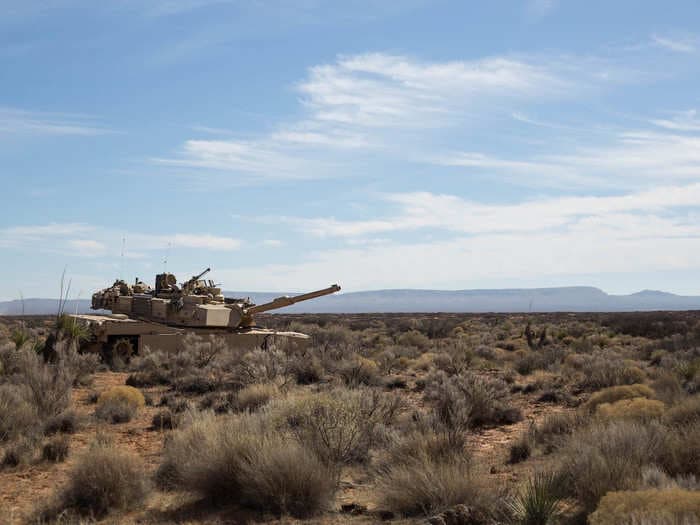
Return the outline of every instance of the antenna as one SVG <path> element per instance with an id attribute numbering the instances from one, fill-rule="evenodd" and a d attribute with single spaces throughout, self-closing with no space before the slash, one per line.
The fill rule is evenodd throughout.
<path id="1" fill-rule="evenodd" d="M 124 235 L 122 238 L 121 254 L 120 259 L 120 274 L 119 276 L 120 280 L 123 280 L 124 261 L 125 249 L 125 245 L 126 239 Z"/>
<path id="2" fill-rule="evenodd" d="M 163 260 L 164 268 L 164 273 L 167 273 L 167 263 L 170 251 L 171 246 L 171 242 L 168 242 L 165 256 Z"/>

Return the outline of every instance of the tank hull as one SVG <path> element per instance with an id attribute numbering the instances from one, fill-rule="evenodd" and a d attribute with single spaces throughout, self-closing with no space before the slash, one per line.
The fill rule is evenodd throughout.
<path id="1" fill-rule="evenodd" d="M 185 337 L 191 333 L 207 338 L 213 335 L 224 340 L 229 348 L 265 349 L 275 345 L 282 345 L 300 350 L 306 348 L 310 341 L 309 336 L 298 332 L 278 331 L 255 327 L 236 331 L 222 328 L 175 327 L 153 322 L 132 319 L 122 315 L 75 314 L 70 316 L 86 327 L 89 335 L 88 339 L 81 347 L 84 352 L 98 353 L 107 358 L 111 358 L 110 353 L 117 341 L 128 347 L 130 355 L 139 354 L 147 347 L 153 350 L 160 350 L 171 353 L 176 353 L 183 349 Z"/>

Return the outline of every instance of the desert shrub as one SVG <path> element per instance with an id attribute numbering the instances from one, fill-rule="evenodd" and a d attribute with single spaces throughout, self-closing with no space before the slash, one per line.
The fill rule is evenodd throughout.
<path id="1" fill-rule="evenodd" d="M 176 419 L 173 413 L 169 410 L 161 410 L 154 415 L 151 423 L 153 429 L 158 430 L 172 429 L 176 426 Z"/>
<path id="2" fill-rule="evenodd" d="M 432 402 L 434 411 L 441 423 L 457 432 L 489 424 L 508 424 L 522 419 L 522 415 L 519 410 L 510 405 L 510 394 L 506 383 L 501 380 L 470 373 L 459 376 L 449 377 L 441 371 L 431 375 L 426 381 L 425 394 L 426 400 Z"/>
<path id="3" fill-rule="evenodd" d="M 148 487 L 143 467 L 140 461 L 136 456 L 120 450 L 113 446 L 96 443 L 78 459 L 69 474 L 67 486 L 58 494 L 57 502 L 44 514 L 58 516 L 64 509 L 72 509 L 92 516 L 101 517 L 113 510 L 127 510 L 138 506 L 144 499 L 148 491 Z"/>
<path id="4" fill-rule="evenodd" d="M 434 363 L 434 361 L 437 356 L 434 352 L 424 352 L 415 359 L 413 363 L 413 369 L 418 370 L 425 371 L 430 370 Z"/>
<path id="5" fill-rule="evenodd" d="M 319 359 L 315 356 L 310 356 L 301 356 L 294 359 L 290 365 L 290 371 L 296 380 L 297 384 L 306 385 L 319 382 L 324 377 L 324 370 Z"/>
<path id="6" fill-rule="evenodd" d="M 45 443 L 42 449 L 42 458 L 47 461 L 56 462 L 62 462 L 68 457 L 70 448 L 70 441 L 68 437 L 64 435 L 59 435 L 51 438 Z"/>
<path id="7" fill-rule="evenodd" d="M 353 359 L 347 360 L 339 364 L 337 368 L 337 372 L 343 380 L 344 384 L 350 387 L 356 387 L 362 385 L 367 385 L 369 386 L 378 384 L 379 380 L 378 376 L 379 372 L 378 365 L 370 359 L 357 355 Z"/>
<path id="8" fill-rule="evenodd" d="M 580 414 L 576 412 L 559 412 L 546 415 L 541 423 L 535 426 L 531 434 L 534 441 L 537 445 L 544 447 L 544 453 L 550 453 L 559 448 L 568 437 L 570 435 L 585 422 L 585 418 Z"/>
<path id="9" fill-rule="evenodd" d="M 514 464 L 519 463 L 528 459 L 532 452 L 532 439 L 529 431 L 522 435 L 510 446 L 509 453 L 508 464 Z"/>
<path id="10" fill-rule="evenodd" d="M 21 385 L 0 384 L 0 442 L 14 439 L 20 436 L 32 433 L 39 425 L 39 419 L 36 407 L 26 400 L 30 395 L 25 387 Z"/>
<path id="11" fill-rule="evenodd" d="M 427 336 L 416 330 L 411 330 L 401 334 L 397 339 L 397 343 L 400 345 L 419 348 L 419 349 L 423 349 L 427 348 L 430 344 L 430 340 Z"/>
<path id="12" fill-rule="evenodd" d="M 536 370 L 545 370 L 558 363 L 562 363 L 568 352 L 562 347 L 550 345 L 534 351 L 524 352 L 520 353 L 514 364 L 516 371 L 522 375 L 528 375 Z"/>
<path id="13" fill-rule="evenodd" d="M 656 394 L 656 398 L 670 405 L 674 404 L 682 400 L 686 393 L 677 375 L 666 372 L 661 372 L 656 378 L 651 385 Z"/>
<path id="14" fill-rule="evenodd" d="M 633 385 L 616 386 L 605 388 L 591 395 L 585 406 L 590 412 L 594 412 L 599 405 L 605 403 L 613 403 L 621 400 L 641 397 L 653 399 L 655 394 L 651 388 L 646 385 L 640 384 L 631 384 Z"/>
<path id="15" fill-rule="evenodd" d="M 296 516 L 303 516 L 315 513 L 326 506 L 335 490 L 333 478 L 317 457 L 294 440 L 271 427 L 261 414 L 252 414 L 215 416 L 211 413 L 190 414 L 189 423 L 174 432 L 165 449 L 164 462 L 159 469 L 161 478 L 169 478 L 169 482 L 220 502 L 235 502 L 244 506 L 280 514 L 289 513 Z"/>
<path id="16" fill-rule="evenodd" d="M 265 384 L 252 384 L 240 390 L 237 394 L 235 400 L 236 409 L 240 411 L 252 411 L 256 410 L 267 403 L 271 399 L 279 393 L 277 386 L 271 383 Z"/>
<path id="17" fill-rule="evenodd" d="M 429 515 L 443 510 L 457 504 L 466 504 L 471 507 L 487 507 L 483 503 L 486 494 L 478 484 L 475 477 L 471 475 L 468 460 L 455 453 L 450 454 L 447 458 L 438 458 L 415 450 L 416 454 L 404 461 L 388 464 L 377 476 L 377 493 L 380 507 L 404 516 Z"/>
<path id="18" fill-rule="evenodd" d="M 664 421 L 668 424 L 675 425 L 687 425 L 700 420 L 700 395 L 696 395 L 685 399 L 678 404 L 668 409 L 664 417 Z"/>
<path id="19" fill-rule="evenodd" d="M 629 399 L 625 399 L 611 403 L 605 403 L 598 405 L 596 412 L 600 417 L 607 419 L 628 419 L 645 420 L 659 418 L 663 415 L 665 408 L 665 404 L 661 401 L 640 397 Z"/>
<path id="20" fill-rule="evenodd" d="M 290 356 L 281 350 L 276 348 L 272 348 L 265 350 L 254 350 L 246 353 L 241 359 L 236 368 L 236 375 L 241 379 L 244 384 L 261 383 L 265 383 L 274 381 L 279 378 L 285 382 L 292 374 L 292 368 L 291 364 L 293 360 Z"/>
<path id="21" fill-rule="evenodd" d="M 67 410 L 63 412 L 47 419 L 44 423 L 44 435 L 50 435 L 58 433 L 65 433 L 70 434 L 76 432 L 78 425 L 78 416 L 74 410 Z"/>
<path id="22" fill-rule="evenodd" d="M 121 398 L 113 398 L 98 404 L 94 415 L 99 419 L 115 424 L 130 422 L 135 416 L 137 412 L 136 406 Z"/>
<path id="23" fill-rule="evenodd" d="M 217 389 L 217 383 L 211 379 L 214 379 L 205 372 L 200 370 L 197 370 L 181 376 L 173 380 L 173 387 L 179 392 L 197 394 L 201 394 L 213 391 Z"/>
<path id="24" fill-rule="evenodd" d="M 132 372 L 126 379 L 125 384 L 132 387 L 141 388 L 162 385 L 166 385 L 170 383 L 170 380 L 167 374 L 161 369 L 156 370 Z"/>
<path id="25" fill-rule="evenodd" d="M 369 450 L 382 438 L 382 429 L 391 424 L 401 406 L 400 397 L 364 389 L 350 390 L 339 388 L 329 392 L 281 402 L 270 407 L 274 417 L 282 422 L 303 445 L 313 451 L 324 463 L 335 467 L 349 463 L 367 461 Z"/>
<path id="26" fill-rule="evenodd" d="M 617 491 L 609 493 L 602 498 L 596 511 L 589 516 L 589 524 L 594 525 L 626 525 L 649 524 L 689 524 L 696 523 L 700 513 L 700 492 L 676 488 L 664 490 Z"/>
<path id="27" fill-rule="evenodd" d="M 666 446 L 663 427 L 656 424 L 645 424 L 623 420 L 604 423 L 598 423 L 577 430 L 570 438 L 564 449 L 560 472 L 563 489 L 582 503 L 589 513 L 595 509 L 601 497 L 610 491 L 634 489 L 640 481 L 642 470 L 647 466 L 656 462 Z"/>
<path id="28" fill-rule="evenodd" d="M 664 468 L 666 472 L 673 476 L 682 475 L 689 475 L 700 476 L 700 422 L 696 421 L 687 425 L 668 429 L 666 435 L 665 446 L 659 459 L 658 463 Z"/>
<path id="29" fill-rule="evenodd" d="M 0 462 L 0 467 L 15 467 L 21 465 L 25 465 L 32 462 L 36 454 L 37 448 L 37 443 L 34 436 L 23 436 L 8 444 L 5 448 L 4 453 Z"/>
<path id="30" fill-rule="evenodd" d="M 553 473 L 538 472 L 529 478 L 525 486 L 509 504 L 511 513 L 520 525 L 548 525 L 557 517 L 561 510 L 561 498 L 558 488 L 559 479 Z"/>
<path id="31" fill-rule="evenodd" d="M 611 351 L 599 351 L 588 355 L 579 355 L 574 361 L 570 355 L 566 362 L 573 365 L 581 371 L 579 387 L 588 390 L 596 390 L 612 386 L 642 383 L 646 378 L 645 372 L 621 358 Z"/>
<path id="32" fill-rule="evenodd" d="M 25 350 L 20 353 L 19 360 L 19 372 L 16 381 L 28 387 L 28 401 L 34 405 L 42 418 L 55 415 L 67 409 L 71 401 L 71 391 L 75 376 L 73 372 L 61 361 L 54 363 L 46 363 L 36 354 Z"/>
<path id="33" fill-rule="evenodd" d="M 382 450 L 375 462 L 375 471 L 385 472 L 395 466 L 410 463 L 419 457 L 424 457 L 433 462 L 448 462 L 456 458 L 465 462 L 471 461 L 471 455 L 465 450 L 466 440 L 464 436 L 457 440 L 450 439 L 448 435 L 433 428 L 429 421 L 419 421 L 419 425 L 414 429 L 403 435 L 396 437 L 388 447 Z"/>
<path id="34" fill-rule="evenodd" d="M 101 393 L 97 402 L 98 407 L 103 404 L 109 401 L 117 400 L 133 407 L 137 410 L 141 408 L 145 405 L 145 399 L 142 393 L 136 388 L 128 386 L 115 386 Z"/>

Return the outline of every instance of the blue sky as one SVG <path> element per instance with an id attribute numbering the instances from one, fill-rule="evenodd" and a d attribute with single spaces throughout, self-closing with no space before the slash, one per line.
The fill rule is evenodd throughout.
<path id="1" fill-rule="evenodd" d="M 63 268 L 72 280 L 72 294 L 84 297 L 118 277 L 151 279 L 165 267 L 182 278 L 210 265 L 226 290 L 297 291 L 339 282 L 347 291 L 406 287 L 443 289 L 591 285 L 619 294 L 648 288 L 700 295 L 700 62 L 700 5 L 696 2 L 522 0 L 484 2 L 268 0 L 172 0 L 89 2 L 84 0 L 0 1 L 0 173 L 5 191 L 0 214 L 0 298 L 56 296 Z"/>

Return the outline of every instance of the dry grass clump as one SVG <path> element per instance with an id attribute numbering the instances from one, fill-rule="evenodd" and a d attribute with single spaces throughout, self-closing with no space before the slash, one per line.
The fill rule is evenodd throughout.
<path id="1" fill-rule="evenodd" d="M 36 431 L 39 425 L 39 420 L 37 408 L 27 400 L 30 397 L 26 387 L 20 385 L 0 384 L 0 442 L 14 440 L 20 436 L 29 434 Z"/>
<path id="2" fill-rule="evenodd" d="M 586 510 L 590 512 L 595 509 L 601 497 L 610 491 L 634 489 L 639 482 L 644 468 L 657 462 L 664 452 L 666 446 L 665 429 L 657 424 L 648 424 L 622 420 L 596 423 L 588 427 L 581 428 L 572 434 L 562 452 L 563 456 L 560 468 L 563 489 L 581 502 Z"/>
<path id="3" fill-rule="evenodd" d="M 605 419 L 624 419 L 647 420 L 660 418 L 664 413 L 666 408 L 664 403 L 660 401 L 641 397 L 637 397 L 630 399 L 625 399 L 611 403 L 604 403 L 597 406 L 596 414 Z"/>
<path id="4" fill-rule="evenodd" d="M 130 421 L 145 404 L 145 399 L 142 393 L 136 388 L 129 386 L 117 386 L 109 389 L 100 394 L 95 411 L 95 416 L 100 419 L 114 423 L 121 423 Z"/>
<path id="5" fill-rule="evenodd" d="M 54 462 L 62 462 L 68 457 L 70 448 L 70 441 L 68 437 L 64 435 L 59 435 L 51 438 L 45 443 L 42 449 L 42 458 L 47 461 Z"/>
<path id="6" fill-rule="evenodd" d="M 675 425 L 687 425 L 695 422 L 700 421 L 700 395 L 696 395 L 685 399 L 678 404 L 668 409 L 663 420 L 668 424 Z"/>
<path id="7" fill-rule="evenodd" d="M 397 443 L 387 453 L 387 457 L 379 464 L 376 485 L 380 508 L 385 509 L 404 516 L 429 515 L 439 512 L 458 504 L 465 504 L 471 508 L 485 510 L 489 508 L 489 494 L 471 473 L 469 455 L 443 436 L 426 433 L 411 434 Z"/>
<path id="8" fill-rule="evenodd" d="M 572 354 L 568 356 L 565 362 L 579 371 L 579 387 L 586 390 L 597 390 L 612 386 L 637 384 L 645 381 L 646 375 L 640 368 L 621 358 L 614 351 L 596 351 L 591 354 Z"/>
<path id="9" fill-rule="evenodd" d="M 277 514 L 289 514 L 299 517 L 313 514 L 326 507 L 335 490 L 334 478 L 323 463 L 309 450 L 289 436 L 275 430 L 263 414 L 249 414 L 216 416 L 211 413 L 192 413 L 188 424 L 174 431 L 165 449 L 165 459 L 160 469 L 161 479 L 165 477 L 170 484 L 196 492 L 217 502 L 236 504 Z"/>
<path id="10" fill-rule="evenodd" d="M 57 494 L 56 501 L 43 512 L 43 518 L 48 519 L 59 517 L 65 510 L 73 510 L 81 514 L 99 518 L 115 510 L 130 510 L 141 504 L 149 491 L 143 466 L 136 456 L 120 450 L 109 444 L 95 443 L 88 451 L 79 458 L 69 473 L 67 486 Z"/>
<path id="11" fill-rule="evenodd" d="M 523 419 L 520 411 L 510 405 L 510 394 L 506 383 L 502 380 L 482 376 L 469 372 L 462 375 L 450 377 L 440 370 L 426 379 L 425 398 L 433 404 L 435 414 L 440 422 L 448 428 L 458 432 L 490 424 L 509 424 Z"/>
<path id="12" fill-rule="evenodd" d="M 236 409 L 240 411 L 254 411 L 266 404 L 279 393 L 278 387 L 272 383 L 267 383 L 263 384 L 253 384 L 245 387 L 236 393 L 235 403 Z"/>
<path id="13" fill-rule="evenodd" d="M 379 383 L 379 368 L 376 362 L 372 360 L 356 354 L 352 359 L 345 360 L 338 365 L 336 370 L 338 374 L 342 379 L 346 386 L 353 387 L 357 387 L 361 385 L 370 386 L 375 385 Z"/>
<path id="14" fill-rule="evenodd" d="M 344 464 L 367 461 L 369 450 L 382 439 L 384 428 L 392 423 L 402 405 L 399 397 L 367 389 L 350 390 L 342 388 L 337 388 L 328 392 L 279 402 L 270 406 L 273 417 L 282 423 L 306 447 L 313 451 L 325 464 L 337 467 Z"/>
<path id="15" fill-rule="evenodd" d="M 638 397 L 653 399 L 656 393 L 649 386 L 642 384 L 633 384 L 629 385 L 616 386 L 605 388 L 591 395 L 585 406 L 590 412 L 594 412 L 599 405 L 605 403 L 613 403 L 625 399 L 640 398 Z"/>
<path id="16" fill-rule="evenodd" d="M 700 492 L 676 488 L 664 490 L 617 491 L 609 493 L 602 498 L 596 511 L 589 516 L 589 524 L 594 525 L 627 525 L 650 524 L 678 524 L 683 525 L 697 523 L 700 518 Z"/>
<path id="17" fill-rule="evenodd" d="M 36 455 L 38 442 L 36 437 L 32 435 L 30 436 L 22 436 L 9 443 L 5 448 L 4 453 L 0 462 L 0 467 L 16 467 L 22 465 L 26 465 L 32 462 Z"/>

